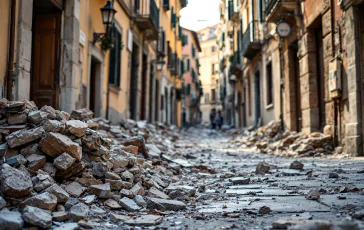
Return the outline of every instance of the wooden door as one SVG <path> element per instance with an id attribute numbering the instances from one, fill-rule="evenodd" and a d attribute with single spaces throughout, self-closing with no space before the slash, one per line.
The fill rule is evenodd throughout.
<path id="1" fill-rule="evenodd" d="M 45 105 L 51 106 L 55 108 L 57 107 L 57 76 L 59 67 L 58 63 L 59 51 L 58 53 L 59 42 L 60 20 L 60 13 L 53 13 L 49 14 L 37 14 L 35 15 L 33 31 L 33 48 L 32 71 L 31 96 L 31 100 L 33 100 L 39 108 Z"/>
<path id="2" fill-rule="evenodd" d="M 140 120 L 146 120 L 146 99 L 147 94 L 146 96 L 147 91 L 146 87 L 147 81 L 147 70 L 148 66 L 147 61 L 147 56 L 145 55 L 143 55 L 142 66 L 142 85 L 140 103 Z"/>
<path id="3" fill-rule="evenodd" d="M 322 27 L 320 27 L 315 31 L 316 41 L 316 62 L 317 83 L 318 93 L 319 121 L 319 128 L 322 132 L 326 122 L 326 110 L 325 93 L 325 89 L 324 68 L 323 48 L 322 31 Z"/>

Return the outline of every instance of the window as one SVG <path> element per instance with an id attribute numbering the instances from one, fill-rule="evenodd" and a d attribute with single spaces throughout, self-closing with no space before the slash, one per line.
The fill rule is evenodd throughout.
<path id="1" fill-rule="evenodd" d="M 267 105 L 269 105 L 273 104 L 273 84 L 272 67 L 272 63 L 270 62 L 266 67 L 266 78 L 267 96 Z"/>
<path id="2" fill-rule="evenodd" d="M 195 48 L 193 44 L 192 45 L 192 57 L 195 57 Z"/>
<path id="3" fill-rule="evenodd" d="M 167 12 L 170 8 L 170 5 L 169 0 L 163 0 L 163 7 Z"/>
<path id="4" fill-rule="evenodd" d="M 214 47 L 213 45 L 211 50 L 213 54 L 215 51 L 215 46 Z"/>
<path id="5" fill-rule="evenodd" d="M 187 71 L 190 71 L 190 59 L 187 59 Z"/>
<path id="6" fill-rule="evenodd" d="M 116 85 L 114 86 L 120 87 L 121 67 L 121 52 L 122 48 L 121 46 L 122 40 L 122 36 L 120 32 L 113 25 L 112 30 L 112 32 L 115 36 L 114 46 L 113 47 L 110 51 L 110 56 L 109 75 L 109 84 Z"/>
<path id="7" fill-rule="evenodd" d="M 171 10 L 171 23 L 172 27 L 175 27 L 177 23 L 177 18 L 175 13 L 174 12 L 174 7 L 172 7 Z"/>
<path id="8" fill-rule="evenodd" d="M 191 85 L 189 84 L 187 84 L 187 95 L 190 95 L 191 91 Z"/>
<path id="9" fill-rule="evenodd" d="M 215 64 L 212 64 L 212 74 L 215 74 Z"/>
<path id="10" fill-rule="evenodd" d="M 209 103 L 209 93 L 206 93 L 205 96 L 205 103 Z"/>

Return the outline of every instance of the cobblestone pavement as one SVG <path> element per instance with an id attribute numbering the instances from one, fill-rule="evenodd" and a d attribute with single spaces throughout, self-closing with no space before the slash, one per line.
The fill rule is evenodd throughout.
<path id="1" fill-rule="evenodd" d="M 172 229 L 272 229 L 273 223 L 279 220 L 290 220 L 289 222 L 302 222 L 302 220 L 326 220 L 343 223 L 346 228 L 337 229 L 363 229 L 362 222 L 354 222 L 352 215 L 363 214 L 364 202 L 364 158 L 329 159 L 317 158 L 286 158 L 263 154 L 246 149 L 241 149 L 233 143 L 229 143 L 229 137 L 218 132 L 212 132 L 208 130 L 195 130 L 184 133 L 184 139 L 174 146 L 181 152 L 182 158 L 195 167 L 185 167 L 186 173 L 180 183 L 198 188 L 195 198 L 188 201 L 187 210 L 166 216 L 163 223 L 157 227 Z M 269 172 L 264 175 L 255 175 L 256 165 L 264 160 L 271 166 Z M 304 196 L 313 188 L 319 190 L 321 195 L 318 200 L 309 200 Z M 289 169 L 291 162 L 298 160 L 304 164 L 303 170 Z M 208 170 L 202 166 L 209 166 Z M 282 221 L 283 225 L 288 222 Z M 245 179 L 250 180 L 249 184 Z M 339 178 L 329 178 L 331 172 L 331 177 Z"/>

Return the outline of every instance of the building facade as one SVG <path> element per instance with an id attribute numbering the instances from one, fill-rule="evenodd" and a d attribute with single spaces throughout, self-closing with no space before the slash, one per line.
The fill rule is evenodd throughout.
<path id="1" fill-rule="evenodd" d="M 198 36 L 196 32 L 183 28 L 182 29 L 183 36 L 182 41 L 182 62 L 183 60 L 182 69 L 182 73 L 183 89 L 182 112 L 182 122 L 184 126 L 195 125 L 200 121 L 200 100 L 202 96 L 203 92 L 200 82 L 199 76 L 200 74 L 200 64 L 198 55 L 201 51 L 201 47 L 200 45 Z"/>
<path id="2" fill-rule="evenodd" d="M 47 105 L 69 112 L 75 109 L 86 107 L 94 111 L 96 117 L 109 118 L 114 124 L 123 119 L 158 121 L 179 125 L 181 121 L 181 104 L 176 96 L 181 89 L 181 75 L 178 69 L 182 55 L 181 30 L 179 24 L 179 11 L 186 6 L 186 1 L 182 0 L 64 0 L 5 0 L 0 2 L 1 26 L 5 30 L 0 39 L 0 92 L 1 96 L 14 100 L 32 100 L 40 107 Z M 100 10 L 107 4 L 111 4 L 116 11 L 113 23 L 108 30 L 108 36 L 104 36 L 106 30 Z M 163 60 L 167 63 L 161 70 L 157 70 L 156 63 Z"/>
<path id="3" fill-rule="evenodd" d="M 266 124 L 272 120 L 282 120 L 282 128 L 306 133 L 319 132 L 332 136 L 336 145 L 344 146 L 345 151 L 353 155 L 363 155 L 363 117 L 362 106 L 364 102 L 362 70 L 363 38 L 362 34 L 364 21 L 362 11 L 363 1 L 315 0 L 300 1 L 296 0 L 223 0 L 220 4 L 221 20 L 219 33 L 230 38 L 228 42 L 218 41 L 230 46 L 221 55 L 221 71 L 227 73 L 230 85 L 233 89 L 233 94 L 225 96 L 231 100 L 234 108 L 233 115 L 236 121 L 235 125 L 241 127 L 258 126 Z"/>
<path id="4" fill-rule="evenodd" d="M 218 55 L 219 55 L 216 36 L 217 25 L 209 27 L 205 28 L 197 32 L 201 46 L 201 51 L 199 54 L 200 66 L 200 78 L 203 91 L 203 96 L 201 100 L 200 108 L 202 113 L 202 123 L 210 123 L 210 114 L 213 109 L 217 111 L 222 108 L 220 101 L 220 91 L 219 66 L 219 60 Z"/>

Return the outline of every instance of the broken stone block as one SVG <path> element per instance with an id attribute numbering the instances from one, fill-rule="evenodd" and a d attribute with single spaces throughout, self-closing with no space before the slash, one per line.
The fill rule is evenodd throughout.
<path id="1" fill-rule="evenodd" d="M 93 176 L 100 178 L 105 176 L 106 173 L 108 169 L 107 170 L 107 166 L 106 163 L 102 162 L 98 162 L 94 163 L 96 162 L 93 163 L 92 172 Z"/>
<path id="2" fill-rule="evenodd" d="M 111 156 L 113 157 L 109 160 L 113 163 L 113 168 L 123 168 L 127 166 L 128 166 L 129 162 L 129 159 L 125 157 L 118 155 L 116 156 Z"/>
<path id="3" fill-rule="evenodd" d="M 145 215 L 134 218 L 130 218 L 130 219 L 125 221 L 124 223 L 128 225 L 135 226 L 154 226 L 159 224 L 162 223 L 163 219 L 163 217 L 162 216 L 154 215 Z"/>
<path id="4" fill-rule="evenodd" d="M 75 162 L 69 169 L 65 171 L 60 171 L 59 169 L 56 173 L 56 177 L 55 175 L 56 180 L 60 181 L 68 178 L 81 172 L 85 169 L 85 162 L 81 161 L 82 162 Z M 80 179 L 82 178 L 76 178 L 76 180 Z"/>
<path id="5" fill-rule="evenodd" d="M 35 191 L 39 192 L 49 187 L 53 184 L 54 184 L 54 180 L 50 175 L 46 174 L 39 174 L 31 180 L 33 180 L 34 187 L 33 187 Z"/>
<path id="6" fill-rule="evenodd" d="M 65 129 L 65 123 L 57 120 L 47 120 L 49 119 L 45 120 L 42 123 L 43 128 L 48 132 L 60 133 L 64 131 Z"/>
<path id="7" fill-rule="evenodd" d="M 90 215 L 104 215 L 106 214 L 106 210 L 93 204 L 92 206 L 91 204 L 90 211 Z"/>
<path id="8" fill-rule="evenodd" d="M 27 155 L 26 159 L 28 162 L 28 168 L 34 171 L 38 170 L 39 169 L 43 168 L 46 162 L 46 157 L 44 155 L 32 154 L 28 156 Z"/>
<path id="9" fill-rule="evenodd" d="M 115 180 L 120 180 L 121 178 L 119 175 L 113 172 L 106 172 L 105 177 L 106 179 Z"/>
<path id="10" fill-rule="evenodd" d="M 8 116 L 8 124 L 10 125 L 14 125 L 25 124 L 27 121 L 27 114 L 25 113 L 17 113 L 19 114 L 15 114 Z"/>
<path id="11" fill-rule="evenodd" d="M 110 216 L 110 221 L 116 223 L 120 222 L 124 222 L 130 219 L 131 217 L 124 215 L 120 215 L 113 213 L 111 213 Z"/>
<path id="12" fill-rule="evenodd" d="M 259 213 L 262 214 L 268 214 L 272 211 L 271 210 L 269 207 L 265 206 L 259 208 Z"/>
<path id="13" fill-rule="evenodd" d="M 58 185 L 57 184 L 53 184 L 53 185 L 45 190 L 47 192 L 56 196 L 58 204 L 59 203 L 63 203 L 67 202 L 69 198 L 69 194 L 63 189 Z"/>
<path id="14" fill-rule="evenodd" d="M 131 183 L 133 183 L 134 179 L 134 175 L 128 171 L 126 171 L 122 173 L 121 176 L 122 179 Z"/>
<path id="15" fill-rule="evenodd" d="M 280 145 L 284 147 L 289 146 L 292 144 L 294 144 L 292 143 L 296 140 L 291 136 L 289 136 L 284 139 L 282 141 Z"/>
<path id="16" fill-rule="evenodd" d="M 37 143 L 34 143 L 27 145 L 24 147 L 20 149 L 20 154 L 24 156 L 25 157 L 32 154 L 37 154 L 42 155 L 42 152 L 38 149 L 38 145 Z"/>
<path id="17" fill-rule="evenodd" d="M 180 201 L 163 199 L 155 198 L 148 198 L 147 201 L 147 207 L 149 208 L 153 208 L 160 209 L 154 204 L 158 204 L 165 208 L 167 210 L 173 211 L 177 211 L 182 210 L 186 208 L 186 204 Z M 150 202 L 151 201 L 153 202 Z"/>
<path id="18" fill-rule="evenodd" d="M 106 178 L 105 183 L 109 183 L 112 190 L 130 189 L 132 188 L 132 184 L 130 182 L 126 182 L 121 180 L 111 180 L 107 179 Z"/>
<path id="19" fill-rule="evenodd" d="M 304 166 L 304 164 L 296 160 L 295 161 L 291 163 L 289 168 L 292 169 L 302 170 Z"/>
<path id="20" fill-rule="evenodd" d="M 93 203 L 96 199 L 96 195 L 90 195 L 86 196 L 81 199 L 85 204 L 89 205 Z"/>
<path id="21" fill-rule="evenodd" d="M 60 212 L 53 212 L 52 215 L 52 220 L 58 222 L 63 222 L 68 221 L 69 217 L 68 213 L 63 211 L 58 211 Z"/>
<path id="22" fill-rule="evenodd" d="M 43 137 L 39 143 L 39 146 L 41 150 L 50 156 L 54 158 L 60 155 L 65 152 L 80 161 L 82 157 L 82 148 L 78 144 L 74 142 L 68 137 L 59 133 L 55 133 L 49 132 Z"/>
<path id="23" fill-rule="evenodd" d="M 135 196 L 130 190 L 125 189 L 121 189 L 119 193 L 121 195 L 119 196 L 126 197 L 133 199 Z"/>
<path id="24" fill-rule="evenodd" d="M 122 207 L 118 202 L 113 199 L 107 199 L 104 203 L 104 205 L 110 208 L 111 209 L 121 209 Z"/>
<path id="25" fill-rule="evenodd" d="M 320 192 L 317 190 L 310 190 L 308 194 L 306 196 L 307 199 L 310 200 L 318 200 L 320 197 Z"/>
<path id="26" fill-rule="evenodd" d="M 14 148 L 28 143 L 36 140 L 42 137 L 43 133 L 44 133 L 44 129 L 40 127 L 36 128 L 35 128 L 27 130 L 23 129 L 12 133 L 6 137 L 6 140 L 10 148 Z"/>
<path id="27" fill-rule="evenodd" d="M 167 188 L 166 189 L 168 194 L 169 194 L 173 191 L 178 191 L 183 192 L 189 196 L 190 197 L 194 196 L 196 193 L 196 191 L 197 189 L 191 186 L 183 185 L 178 185 L 176 186 L 170 186 Z"/>
<path id="28" fill-rule="evenodd" d="M 249 184 L 250 182 L 250 178 L 240 177 L 234 177 L 236 178 L 231 178 L 230 181 L 235 185 L 242 185 Z"/>
<path id="29" fill-rule="evenodd" d="M 50 176 L 55 177 L 55 175 L 57 171 L 57 170 L 53 165 L 52 163 L 48 162 L 47 161 L 42 170 L 50 175 Z"/>
<path id="30" fill-rule="evenodd" d="M 154 187 L 151 187 L 148 192 L 147 196 L 153 198 L 169 199 L 171 198 L 168 195 Z"/>
<path id="31" fill-rule="evenodd" d="M 144 200 L 142 196 L 138 195 L 137 194 L 134 198 L 134 200 L 137 204 L 138 205 L 142 207 L 146 207 L 147 206 L 147 202 Z"/>
<path id="32" fill-rule="evenodd" d="M 89 213 L 89 207 L 86 205 L 82 203 L 75 204 L 77 205 L 72 206 L 69 212 L 69 218 L 73 221 L 79 221 L 88 217 Z"/>
<path id="33" fill-rule="evenodd" d="M 52 211 L 54 210 L 57 204 L 57 197 L 51 193 L 45 192 L 29 198 L 21 203 L 19 208 L 23 208 L 27 206 L 31 206 L 47 210 Z"/>
<path id="34" fill-rule="evenodd" d="M 53 107 L 45 105 L 46 106 L 43 106 L 40 110 L 40 111 L 48 113 L 47 118 L 50 119 L 56 119 L 56 111 Z"/>
<path id="35" fill-rule="evenodd" d="M 301 144 L 296 150 L 296 151 L 298 154 L 302 154 L 315 149 L 314 148 L 314 147 L 310 145 L 306 144 Z"/>
<path id="36" fill-rule="evenodd" d="M 88 127 L 88 125 L 86 123 L 79 120 L 68 120 L 66 124 L 68 131 L 77 137 L 81 137 L 84 136 Z"/>
<path id="37" fill-rule="evenodd" d="M 68 210 L 75 205 L 79 203 L 79 200 L 76 198 L 70 197 L 67 201 L 64 206 L 65 210 Z"/>
<path id="38" fill-rule="evenodd" d="M 42 209 L 36 207 L 28 206 L 23 210 L 22 219 L 23 217 L 24 221 L 34 226 L 37 226 L 46 229 L 51 227 L 52 223 L 52 218 L 51 213 Z"/>
<path id="39" fill-rule="evenodd" d="M 16 155 L 7 159 L 6 162 L 8 164 L 11 166 L 15 167 L 17 166 L 24 165 L 28 162 L 27 161 L 24 157 L 23 155 L 19 154 L 17 155 Z"/>
<path id="40" fill-rule="evenodd" d="M 65 171 L 65 170 L 69 169 L 76 160 L 76 159 L 69 155 L 69 154 L 65 152 L 63 153 L 54 159 L 53 164 L 57 169 Z"/>
<path id="41" fill-rule="evenodd" d="M 131 190 L 131 191 L 135 196 L 138 195 L 144 196 L 145 195 L 145 191 L 143 187 L 140 183 L 135 184 L 130 190 Z"/>
<path id="42" fill-rule="evenodd" d="M 5 206 L 6 208 L 6 202 L 3 198 L 3 197 L 0 196 L 0 210 L 4 208 Z"/>
<path id="43" fill-rule="evenodd" d="M 267 142 L 263 141 L 258 143 L 257 142 L 256 147 L 259 149 L 263 149 L 267 148 L 268 145 Z"/>
<path id="44" fill-rule="evenodd" d="M 124 150 L 126 152 L 131 153 L 135 155 L 139 154 L 138 153 L 138 147 L 136 146 L 131 145 L 129 146 L 123 147 L 122 150 Z"/>
<path id="45" fill-rule="evenodd" d="M 22 218 L 21 213 L 16 211 L 10 211 L 6 209 L 1 211 L 0 212 L 0 228 L 6 230 L 19 230 L 23 229 L 24 222 Z"/>
<path id="46" fill-rule="evenodd" d="M 110 184 L 106 183 L 106 184 L 97 185 L 93 185 L 90 187 L 90 191 L 94 194 L 100 198 L 105 199 L 109 198 L 111 197 L 111 193 Z"/>
<path id="47" fill-rule="evenodd" d="M 10 197 L 18 198 L 23 197 L 29 195 L 33 187 L 32 181 L 29 175 L 24 172 L 17 169 L 13 168 L 7 164 L 3 164 L 0 168 L 0 174 L 1 188 L 4 195 Z"/>
<path id="48" fill-rule="evenodd" d="M 129 198 L 125 197 L 123 197 L 119 202 L 122 207 L 129 212 L 136 212 L 140 210 L 141 209 L 135 202 L 135 201 Z"/>
<path id="49" fill-rule="evenodd" d="M 92 119 L 94 114 L 92 111 L 86 108 L 82 108 L 84 109 L 73 110 L 70 116 L 72 116 L 70 117 L 76 120 L 81 120 L 86 118 L 88 119 Z"/>
<path id="50" fill-rule="evenodd" d="M 73 182 L 69 184 L 65 187 L 66 192 L 73 197 L 76 197 L 77 198 L 81 196 L 87 189 L 79 184 L 78 182 Z"/>
<path id="51" fill-rule="evenodd" d="M 125 146 L 130 146 L 130 145 L 138 147 L 138 151 L 143 154 L 147 159 L 148 157 L 148 149 L 145 145 L 145 142 L 144 137 L 140 136 L 136 136 L 138 137 L 133 137 L 128 140 L 122 141 L 121 144 Z"/>
<path id="52" fill-rule="evenodd" d="M 269 172 L 270 168 L 269 164 L 266 162 L 263 162 L 259 163 L 256 167 L 256 174 L 265 174 Z"/>
<path id="53" fill-rule="evenodd" d="M 101 139 L 99 135 L 95 132 L 93 132 L 89 135 L 86 135 L 81 138 L 82 144 L 83 147 L 90 151 L 96 151 L 100 149 L 101 145 Z"/>
<path id="54" fill-rule="evenodd" d="M 30 123 L 37 125 L 41 123 L 42 123 L 43 120 L 47 119 L 47 115 L 49 115 L 45 112 L 41 112 L 43 111 L 35 110 L 37 111 L 30 111 L 28 114 L 28 119 Z"/>
<path id="55" fill-rule="evenodd" d="M 329 178 L 339 178 L 339 175 L 336 173 L 329 173 Z"/>
<path id="56" fill-rule="evenodd" d="M 75 230 L 79 229 L 79 227 L 78 223 L 66 223 L 64 224 L 63 224 L 60 226 L 53 229 L 54 230 Z"/>

